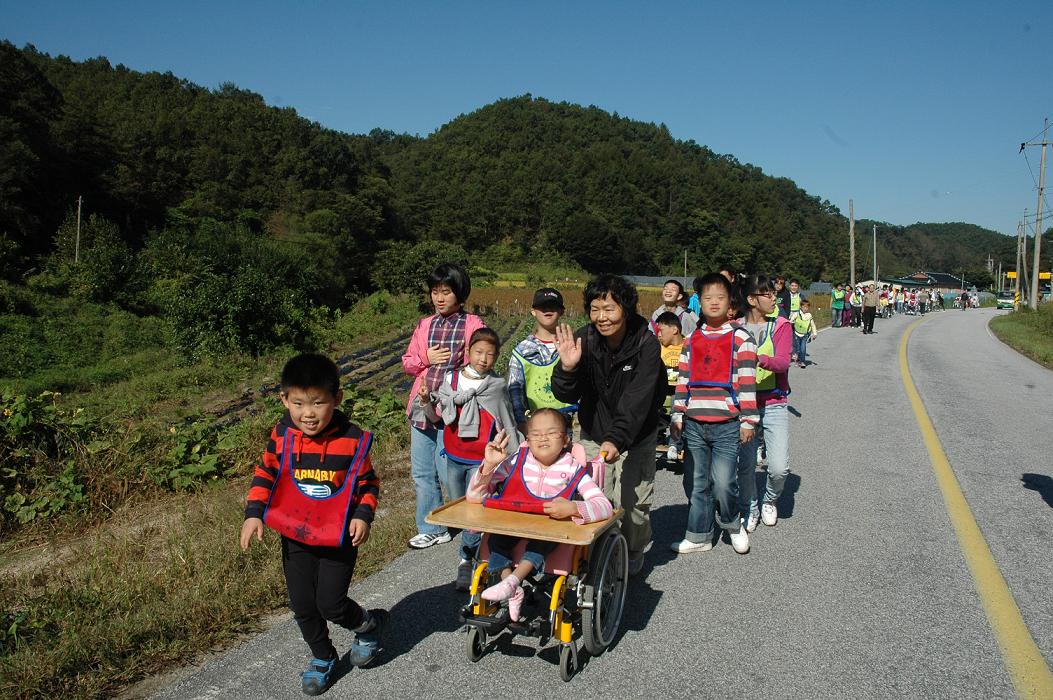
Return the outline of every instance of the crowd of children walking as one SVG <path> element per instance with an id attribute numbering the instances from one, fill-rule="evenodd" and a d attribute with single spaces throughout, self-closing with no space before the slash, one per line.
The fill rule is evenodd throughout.
<path id="1" fill-rule="evenodd" d="M 537 289 L 532 300 L 533 332 L 512 350 L 506 380 L 494 372 L 502 341 L 480 317 L 464 310 L 472 288 L 467 272 L 456 264 L 440 264 L 425 280 L 433 313 L 417 322 L 401 364 L 414 379 L 405 411 L 409 424 L 411 473 L 415 488 L 417 533 L 409 541 L 410 548 L 423 549 L 452 540 L 452 532 L 425 520 L 447 498 L 483 502 L 513 493 L 535 512 L 580 523 L 609 518 L 615 507 L 623 509 L 621 528 L 628 545 L 630 576 L 639 573 L 652 540 L 650 516 L 660 433 L 666 459 L 683 461 L 684 492 L 689 506 L 683 536 L 671 546 L 680 555 L 710 550 L 725 530 L 735 551 L 745 554 L 758 523 L 776 526 L 779 500 L 789 471 L 789 367 L 807 367 L 807 344 L 818 332 L 807 301 L 801 297 L 798 281 L 758 274 L 743 278 L 727 268 L 695 279 L 690 298 L 678 280 L 668 280 L 662 288 L 662 305 L 647 319 L 639 314 L 637 289 L 623 277 L 607 274 L 594 277 L 583 290 L 588 323 L 576 332 L 563 322 L 564 298 L 556 288 Z M 342 399 L 337 367 L 326 357 L 310 354 L 291 359 L 281 374 L 281 397 L 287 412 L 275 428 L 251 486 L 239 543 L 245 549 L 269 526 L 281 535 L 283 563 L 293 614 L 314 657 L 301 675 L 303 692 L 314 696 L 329 687 L 338 655 L 328 635 L 327 620 L 355 632 L 350 663 L 364 667 L 376 658 L 388 620 L 385 610 L 365 610 L 346 595 L 360 546 L 368 537 L 379 494 L 379 480 L 368 459 L 372 438 L 338 410 Z M 484 599 L 507 601 L 514 620 L 523 599 L 522 579 L 542 568 L 551 543 L 529 540 L 518 562 L 513 558 L 518 539 L 490 538 L 488 565 L 500 581 L 483 592 Z M 480 544 L 480 533 L 461 531 L 453 586 L 468 591 Z M 607 464 L 602 485 L 592 482 L 583 466 L 587 460 L 602 458 Z M 768 468 L 764 490 L 758 495 L 755 478 L 761 440 Z"/>

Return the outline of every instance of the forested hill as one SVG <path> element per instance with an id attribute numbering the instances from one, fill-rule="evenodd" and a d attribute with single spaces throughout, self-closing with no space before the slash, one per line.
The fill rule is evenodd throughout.
<path id="1" fill-rule="evenodd" d="M 686 249 L 690 270 L 706 270 L 727 261 L 741 269 L 782 269 L 813 280 L 846 269 L 845 224 L 832 205 L 807 194 L 789 180 L 765 176 L 760 170 L 691 142 L 675 140 L 666 128 L 627 119 L 600 110 L 533 98 L 529 95 L 497 102 L 451 122 L 427 139 L 391 155 L 393 183 L 403 201 L 412 204 L 409 221 L 413 229 L 434 236 L 460 236 L 470 247 L 479 248 L 496 239 L 538 255 L 556 249 L 587 268 L 640 272 L 670 272 L 681 268 Z"/>
<path id="2" fill-rule="evenodd" d="M 526 96 L 502 100 L 456 119 L 424 139 L 377 130 L 364 137 L 331 131 L 298 116 L 294 109 L 267 107 L 260 96 L 229 85 L 210 91 L 169 74 L 134 72 L 100 58 L 79 63 L 2 43 L 0 47 L 0 228 L 4 276 L 16 281 L 66 249 L 62 226 L 81 195 L 88 213 L 107 223 L 133 254 L 160 238 L 200 238 L 200 222 L 211 221 L 207 254 L 222 246 L 220 230 L 250 232 L 258 248 L 330 249 L 321 281 L 304 291 L 315 300 L 339 306 L 351 291 L 366 291 L 400 275 L 378 274 L 373 263 L 401 259 L 416 241 L 442 241 L 463 248 L 474 264 L 489 266 L 561 256 L 589 269 L 668 274 L 682 269 L 685 250 L 692 274 L 728 262 L 741 269 L 777 270 L 809 280 L 845 277 L 848 263 L 847 221 L 832 204 L 801 190 L 790 179 L 765 176 L 760 169 L 692 142 L 676 140 L 667 129 L 598 110 Z M 980 266 L 989 253 L 997 255 L 995 233 L 965 225 L 920 225 L 890 229 L 878 248 L 883 269 L 890 272 Z M 176 274 L 170 267 L 158 270 L 156 254 L 151 263 L 156 274 Z M 376 255 L 392 244 L 397 255 Z"/>

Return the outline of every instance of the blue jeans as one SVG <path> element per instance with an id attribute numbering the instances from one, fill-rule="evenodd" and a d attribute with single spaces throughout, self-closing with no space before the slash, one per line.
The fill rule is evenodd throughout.
<path id="1" fill-rule="evenodd" d="M 833 308 L 832 311 L 832 327 L 841 327 L 841 318 L 843 314 L 843 308 Z"/>
<path id="2" fill-rule="evenodd" d="M 756 437 L 748 443 L 740 443 L 739 447 L 737 477 L 739 493 L 739 509 L 743 519 L 748 519 L 748 515 L 759 514 L 759 505 L 756 493 L 756 469 L 757 465 L 759 441 Z M 759 428 L 757 432 L 759 437 Z"/>
<path id="3" fill-rule="evenodd" d="M 793 339 L 793 351 L 797 356 L 797 363 L 806 364 L 806 357 L 808 340 L 810 336 L 807 334 L 803 336 L 797 336 L 795 332 Z"/>
<path id="4" fill-rule="evenodd" d="M 430 512 L 443 504 L 442 488 L 445 484 L 446 472 L 445 460 L 441 455 L 443 437 L 441 428 L 430 427 L 424 430 L 410 426 L 411 436 L 410 444 L 411 468 L 411 475 L 414 482 L 416 499 L 416 524 L 418 533 L 429 534 L 441 534 L 447 531 L 445 527 L 426 523 L 425 518 Z"/>
<path id="5" fill-rule="evenodd" d="M 775 403 L 764 406 L 761 424 L 764 436 L 767 465 L 767 483 L 763 503 L 775 505 L 781 495 L 789 469 L 788 457 L 789 453 L 789 412 L 787 403 Z"/>
<path id="6" fill-rule="evenodd" d="M 444 456 L 447 492 L 451 500 L 462 497 L 466 494 L 467 486 L 478 469 L 479 464 L 467 464 L 461 463 Z M 480 532 L 465 529 L 461 533 L 460 559 L 473 560 L 477 558 L 481 536 Z"/>
<path id="7" fill-rule="evenodd" d="M 499 572 L 506 568 L 514 569 L 516 563 L 511 560 L 512 552 L 518 545 L 521 538 L 510 536 L 491 534 L 488 540 L 488 545 L 490 553 L 487 563 L 487 570 L 491 572 Z M 534 572 L 544 572 L 545 557 L 549 554 L 559 545 L 555 542 L 536 540 L 528 540 L 522 559 L 531 563 L 534 567 Z"/>
<path id="8" fill-rule="evenodd" d="M 684 489 L 689 501 L 689 507 L 686 540 L 697 543 L 709 541 L 713 536 L 715 520 L 722 528 L 733 531 L 740 527 L 739 495 L 737 481 L 740 424 L 738 420 L 732 420 L 722 423 L 704 423 L 687 419 L 684 422 L 684 437 L 686 452 L 690 459 L 684 470 Z M 716 519 L 714 511 L 715 502 L 720 508 L 720 518 Z M 754 450 L 757 446 L 751 441 L 750 445 Z"/>

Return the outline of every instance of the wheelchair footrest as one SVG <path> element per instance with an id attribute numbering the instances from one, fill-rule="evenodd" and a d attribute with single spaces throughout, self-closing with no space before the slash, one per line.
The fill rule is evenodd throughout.
<path id="1" fill-rule="evenodd" d="M 475 615 L 471 612 L 472 606 L 461 607 L 459 617 L 461 623 L 481 629 L 489 635 L 495 635 L 507 629 L 514 634 L 522 636 L 539 637 L 550 636 L 550 627 L 547 620 L 537 618 L 522 620 L 514 622 L 509 619 L 507 609 L 502 607 L 494 615 L 486 616 Z"/>

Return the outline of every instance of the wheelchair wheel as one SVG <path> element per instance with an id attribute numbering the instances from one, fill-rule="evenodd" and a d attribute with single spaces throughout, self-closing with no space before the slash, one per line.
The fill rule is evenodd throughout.
<path id="1" fill-rule="evenodd" d="M 628 579 L 628 556 L 626 539 L 618 528 L 614 527 L 605 534 L 592 550 L 584 594 L 585 601 L 592 604 L 581 609 L 581 620 L 584 646 L 591 655 L 596 656 L 602 654 L 613 640 L 619 628 L 623 611 Z"/>
<path id="2" fill-rule="evenodd" d="M 469 627 L 468 631 L 466 648 L 468 659 L 474 663 L 479 661 L 483 656 L 485 652 L 486 642 L 486 633 L 482 630 L 476 627 Z"/>
<path id="3" fill-rule="evenodd" d="M 577 670 L 577 660 L 573 646 L 569 644 L 561 645 L 559 663 L 560 677 L 565 682 L 569 682 L 573 677 Z"/>

